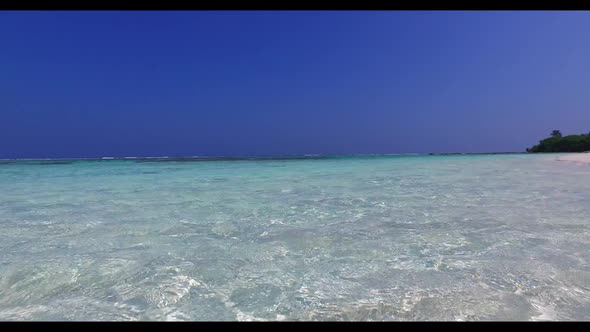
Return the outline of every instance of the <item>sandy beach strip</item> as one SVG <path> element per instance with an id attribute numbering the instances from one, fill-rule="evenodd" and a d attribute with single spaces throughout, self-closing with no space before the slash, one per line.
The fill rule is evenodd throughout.
<path id="1" fill-rule="evenodd" d="M 560 156 L 555 159 L 558 161 L 572 162 L 590 165 L 590 152 L 586 152 L 582 153 L 574 153 L 563 156 Z"/>

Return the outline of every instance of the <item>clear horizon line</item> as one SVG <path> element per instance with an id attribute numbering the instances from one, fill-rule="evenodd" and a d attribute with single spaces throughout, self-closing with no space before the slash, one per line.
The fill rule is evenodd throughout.
<path id="1" fill-rule="evenodd" d="M 340 154 L 336 153 L 296 154 L 259 154 L 237 155 L 207 155 L 179 156 L 125 156 L 121 157 L 115 156 L 85 157 L 67 157 L 27 158 L 0 158 L 0 161 L 19 160 L 23 161 L 48 160 L 122 160 L 127 159 L 131 160 L 136 159 L 178 159 L 183 158 L 188 159 L 192 158 L 196 159 L 203 158 L 236 158 L 259 157 L 318 157 L 341 156 L 387 156 L 422 155 L 444 155 L 457 154 L 461 155 L 478 154 L 528 154 L 527 152 L 515 151 L 503 151 L 501 152 L 441 152 L 419 153 L 344 153 Z"/>

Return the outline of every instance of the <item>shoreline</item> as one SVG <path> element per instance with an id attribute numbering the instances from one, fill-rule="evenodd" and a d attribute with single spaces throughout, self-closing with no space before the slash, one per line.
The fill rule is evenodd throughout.
<path id="1" fill-rule="evenodd" d="M 564 156 L 560 156 L 555 159 L 556 161 L 573 163 L 580 164 L 590 165 L 590 152 L 585 152 L 581 153 L 575 153 Z"/>

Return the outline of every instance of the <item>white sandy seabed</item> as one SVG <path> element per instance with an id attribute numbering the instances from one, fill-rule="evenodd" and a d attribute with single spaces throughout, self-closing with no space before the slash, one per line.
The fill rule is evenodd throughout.
<path id="1" fill-rule="evenodd" d="M 585 152 L 583 153 L 578 153 L 562 156 L 556 158 L 557 161 L 561 161 L 572 162 L 590 165 L 590 152 Z"/>

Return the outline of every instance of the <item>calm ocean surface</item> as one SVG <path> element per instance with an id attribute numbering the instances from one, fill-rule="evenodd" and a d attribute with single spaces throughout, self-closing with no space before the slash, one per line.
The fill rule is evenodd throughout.
<path id="1" fill-rule="evenodd" d="M 462 155 L 458 156 L 364 156 L 271 160 L 165 161 L 156 160 L 0 161 L 0 320 L 590 320 L 590 166 L 554 161 L 556 155 Z"/>

